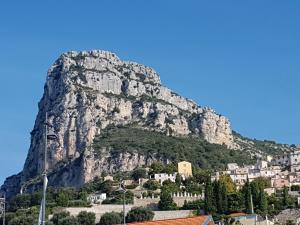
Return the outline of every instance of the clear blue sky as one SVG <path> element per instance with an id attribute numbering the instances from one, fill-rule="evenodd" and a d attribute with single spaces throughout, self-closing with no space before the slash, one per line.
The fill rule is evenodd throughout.
<path id="1" fill-rule="evenodd" d="M 233 129 L 246 136 L 259 139 L 271 139 L 283 143 L 300 143 L 300 89 L 300 1 L 265 0 L 239 1 L 199 1 L 153 0 L 149 1 L 133 0 L 86 1 L 64 0 L 38 1 L 0 1 L 0 100 L 1 104 L 0 117 L 0 184 L 8 176 L 21 170 L 30 144 L 30 134 L 37 112 L 37 104 L 42 95 L 47 69 L 62 52 L 73 50 L 105 49 L 115 52 L 123 59 L 136 61 L 153 67 L 160 73 L 163 83 L 183 95 L 193 99 L 201 105 L 211 106 L 231 120 Z"/>

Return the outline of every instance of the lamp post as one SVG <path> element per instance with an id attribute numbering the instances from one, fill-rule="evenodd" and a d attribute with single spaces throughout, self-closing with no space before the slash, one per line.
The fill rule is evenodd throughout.
<path id="1" fill-rule="evenodd" d="M 126 214 L 125 203 L 126 197 L 125 199 L 126 195 L 126 191 L 124 183 L 124 181 L 121 181 L 120 184 L 119 188 L 120 189 L 116 190 L 122 193 L 123 193 L 123 225 L 126 225 Z"/>
<path id="2" fill-rule="evenodd" d="M 39 225 L 45 225 L 46 219 L 46 193 L 48 180 L 47 179 L 47 140 L 56 140 L 56 142 L 58 138 L 57 137 L 54 133 L 48 133 L 48 126 L 50 126 L 48 123 L 48 114 L 46 111 L 45 118 L 45 135 L 44 140 L 45 138 L 44 145 L 44 160 L 43 183 L 43 195 L 40 212 L 39 219 Z"/>

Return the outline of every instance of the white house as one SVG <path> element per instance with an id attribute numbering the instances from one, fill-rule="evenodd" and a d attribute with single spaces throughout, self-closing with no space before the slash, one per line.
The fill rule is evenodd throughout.
<path id="1" fill-rule="evenodd" d="M 175 182 L 177 173 L 171 174 L 163 173 L 159 173 L 161 174 L 154 174 L 153 176 L 152 174 L 150 178 L 155 180 L 159 182 L 161 185 L 164 181 L 169 180 L 173 182 Z"/>
<path id="2" fill-rule="evenodd" d="M 107 196 L 106 193 L 95 193 L 93 194 L 92 194 L 87 197 L 87 201 L 91 202 L 89 203 L 99 204 L 103 201 L 106 200 Z"/>

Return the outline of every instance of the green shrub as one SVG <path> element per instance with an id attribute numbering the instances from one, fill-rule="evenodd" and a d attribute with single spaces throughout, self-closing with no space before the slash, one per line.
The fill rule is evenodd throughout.
<path id="1" fill-rule="evenodd" d="M 122 223 L 122 215 L 121 217 L 120 213 L 112 212 L 108 213 L 103 214 L 98 225 L 114 225 Z"/>
<path id="2" fill-rule="evenodd" d="M 160 186 L 161 186 L 159 182 L 154 180 L 149 180 L 142 186 L 148 190 L 150 190 L 154 191 L 160 188 Z"/>
<path id="3" fill-rule="evenodd" d="M 182 209 L 185 210 L 196 210 L 203 209 L 204 207 L 204 202 L 201 200 L 197 200 L 193 201 L 188 201 L 190 202 L 185 201 L 183 206 Z"/>
<path id="4" fill-rule="evenodd" d="M 148 221 L 153 220 L 154 216 L 154 212 L 151 210 L 147 208 L 141 207 L 136 207 L 138 208 L 134 208 L 129 211 L 126 217 L 126 222 L 137 222 Z"/>
<path id="5" fill-rule="evenodd" d="M 132 175 L 131 175 L 134 180 L 137 181 L 141 178 L 145 178 L 147 177 L 147 173 L 145 169 L 141 168 L 137 168 L 139 169 L 135 169 L 132 173 Z"/>
<path id="6" fill-rule="evenodd" d="M 54 225 L 59 225 L 62 219 L 63 219 L 70 216 L 70 213 L 66 211 L 61 211 L 63 212 L 54 213 L 52 219 L 51 217 L 51 221 L 52 221 Z"/>
<path id="7" fill-rule="evenodd" d="M 95 213 L 83 211 L 79 213 L 77 217 L 78 223 L 81 225 L 94 225 L 95 223 L 96 218 Z"/>
<path id="8" fill-rule="evenodd" d="M 172 196 L 170 195 L 172 194 L 166 191 L 162 191 L 161 195 L 160 196 L 160 200 L 158 204 L 158 208 L 161 210 L 173 210 L 177 209 L 177 205 L 176 204 L 173 200 Z"/>

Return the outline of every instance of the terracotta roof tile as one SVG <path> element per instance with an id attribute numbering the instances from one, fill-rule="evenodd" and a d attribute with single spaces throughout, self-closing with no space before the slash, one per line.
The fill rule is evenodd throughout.
<path id="1" fill-rule="evenodd" d="M 126 223 L 129 225 L 211 225 L 215 224 L 213 222 L 209 216 L 196 216 L 198 217 L 184 218 L 178 219 L 174 219 L 155 221 L 139 222 L 133 223 Z"/>

